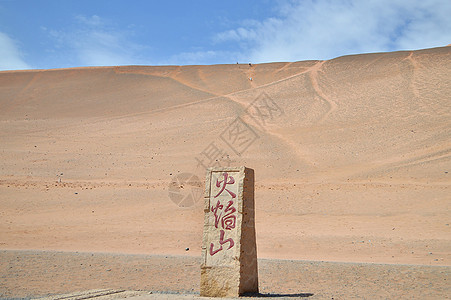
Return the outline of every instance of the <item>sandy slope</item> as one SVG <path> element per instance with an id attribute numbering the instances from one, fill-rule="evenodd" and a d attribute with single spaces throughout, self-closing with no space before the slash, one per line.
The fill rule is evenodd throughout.
<path id="1" fill-rule="evenodd" d="M 313 61 L 252 65 L 232 65 L 168 67 L 116 67 L 0 72 L 0 248 L 160 254 L 186 254 L 199 256 L 202 230 L 202 206 L 199 201 L 205 170 L 196 159 L 204 159 L 204 165 L 210 165 L 204 154 L 215 147 L 223 154 L 212 162 L 224 165 L 245 165 L 256 170 L 256 220 L 259 257 L 333 261 L 444 265 L 451 266 L 451 201 L 451 47 L 442 47 L 429 50 L 347 56 L 328 61 Z M 170 184 L 181 173 L 195 174 L 200 179 L 200 183 L 178 185 Z M 178 206 L 178 195 L 194 195 Z M 237 122 L 241 122 L 243 131 L 234 136 Z"/>

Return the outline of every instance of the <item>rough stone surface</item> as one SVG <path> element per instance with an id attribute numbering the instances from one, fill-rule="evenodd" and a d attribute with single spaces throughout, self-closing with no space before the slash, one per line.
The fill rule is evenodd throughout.
<path id="1" fill-rule="evenodd" d="M 230 297 L 238 296 L 248 293 L 258 293 L 258 278 L 254 210 L 254 170 L 244 167 L 230 167 L 226 168 L 209 168 L 207 171 L 204 204 L 204 227 L 202 251 L 201 280 L 200 292 L 201 296 L 218 297 Z"/>

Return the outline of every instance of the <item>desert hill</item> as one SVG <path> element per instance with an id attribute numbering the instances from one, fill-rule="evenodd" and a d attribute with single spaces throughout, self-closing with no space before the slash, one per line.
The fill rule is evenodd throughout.
<path id="1" fill-rule="evenodd" d="M 131 66 L 0 72 L 0 249 L 28 249 L 160 254 L 200 255 L 203 216 L 201 200 L 205 167 L 213 165 L 243 165 L 255 169 L 257 245 L 260 257 L 339 261 L 451 265 L 450 203 L 451 197 L 451 47 L 422 50 L 345 56 L 326 61 L 306 61 L 290 63 L 242 64 L 203 66 Z"/>

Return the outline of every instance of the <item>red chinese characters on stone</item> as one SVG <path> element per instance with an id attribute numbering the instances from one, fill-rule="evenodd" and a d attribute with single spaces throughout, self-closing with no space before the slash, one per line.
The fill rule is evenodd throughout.
<path id="1" fill-rule="evenodd" d="M 218 200 L 215 207 L 212 206 L 210 211 L 214 213 L 215 221 L 215 228 L 220 228 L 218 226 L 221 220 L 221 225 L 223 229 L 230 230 L 234 228 L 235 228 L 236 222 L 236 216 L 232 214 L 237 210 L 232 206 L 234 202 L 233 200 L 229 201 L 227 206 L 226 206 L 225 210 L 222 211 L 222 210 L 224 206 L 220 204 L 220 201 Z"/>
<path id="2" fill-rule="evenodd" d="M 227 172 L 224 172 L 223 174 L 224 178 L 225 179 L 220 181 L 218 177 L 216 183 L 216 187 L 221 187 L 221 189 L 218 193 L 214 198 L 218 197 L 224 190 L 227 191 L 234 199 L 236 196 L 236 194 L 227 189 L 226 190 L 226 185 L 229 184 L 234 184 L 235 182 L 234 178 L 231 176 L 229 177 Z M 221 186 L 222 183 L 222 188 Z"/>
<path id="3" fill-rule="evenodd" d="M 220 230 L 220 238 L 219 242 L 221 246 L 216 250 L 213 250 L 214 246 L 213 243 L 211 243 L 210 248 L 210 255 L 212 256 L 218 252 L 222 250 L 223 250 L 223 244 L 224 244 L 228 242 L 230 243 L 229 246 L 229 248 L 227 250 L 233 247 L 234 246 L 234 242 L 232 238 L 231 238 L 224 240 L 224 236 L 225 232 L 224 230 Z"/>
<path id="4" fill-rule="evenodd" d="M 236 209 L 232 206 L 234 202 L 232 199 L 231 201 L 229 201 L 227 206 L 225 210 L 224 211 L 225 215 L 222 217 L 221 224 L 224 229 L 229 230 L 235 228 L 236 222 L 236 216 L 232 214 L 235 213 Z"/>
<path id="5" fill-rule="evenodd" d="M 215 196 L 215 198 L 219 196 L 222 192 L 227 191 L 232 198 L 233 199 L 228 201 L 227 205 L 222 205 L 218 199 L 216 205 L 211 207 L 211 211 L 214 215 L 215 219 L 215 227 L 220 229 L 220 236 L 219 241 L 220 247 L 214 251 L 214 245 L 212 242 L 210 245 L 210 255 L 212 256 L 222 250 L 225 243 L 229 243 L 228 250 L 234 246 L 234 242 L 232 238 L 224 239 L 225 234 L 225 230 L 233 230 L 236 226 L 236 217 L 235 215 L 236 209 L 233 205 L 236 194 L 226 188 L 227 184 L 231 185 L 235 183 L 235 181 L 233 177 L 224 172 L 223 175 L 225 179 L 220 181 L 217 178 L 216 186 L 221 188 L 220 192 Z"/>

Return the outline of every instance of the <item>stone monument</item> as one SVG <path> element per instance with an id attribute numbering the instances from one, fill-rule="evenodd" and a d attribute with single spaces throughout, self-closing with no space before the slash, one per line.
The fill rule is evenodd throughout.
<path id="1" fill-rule="evenodd" d="M 230 167 L 220 168 L 214 167 L 207 170 L 204 206 L 204 224 L 202 253 L 200 296 L 213 297 L 236 297 L 248 293 L 258 293 L 258 277 L 254 209 L 254 170 L 244 167 Z"/>

